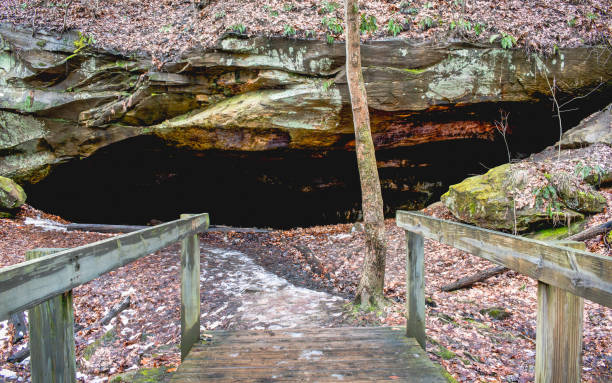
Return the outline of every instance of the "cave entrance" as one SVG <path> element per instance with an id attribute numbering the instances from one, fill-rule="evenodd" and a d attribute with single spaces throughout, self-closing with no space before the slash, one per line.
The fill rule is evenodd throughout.
<path id="1" fill-rule="evenodd" d="M 26 187 L 31 205 L 75 222 L 117 224 L 146 224 L 154 220 L 174 220 L 182 213 L 208 212 L 214 224 L 241 227 L 262 227 L 285 228 L 351 222 L 360 218 L 361 194 L 354 152 L 344 151 L 313 152 L 309 151 L 276 151 L 251 153 L 218 151 L 194 152 L 169 147 L 155 137 L 137 137 L 103 148 L 86 159 L 74 160 L 59 166 L 42 182 Z M 437 200 L 450 184 L 458 182 L 470 174 L 479 174 L 507 160 L 503 141 L 462 140 L 460 141 L 434 143 L 399 149 L 377 151 L 386 215 L 391 217 L 397 209 L 417 209 Z"/>

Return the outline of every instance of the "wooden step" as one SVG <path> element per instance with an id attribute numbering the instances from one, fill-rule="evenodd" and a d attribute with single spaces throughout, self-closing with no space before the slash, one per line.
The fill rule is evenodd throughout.
<path id="1" fill-rule="evenodd" d="M 202 334 L 202 342 L 195 345 L 171 379 L 175 383 L 218 382 L 381 382 L 445 383 L 446 379 L 442 376 L 440 368 L 431 361 L 413 338 L 406 337 L 404 327 L 367 327 L 363 328 L 332 328 L 244 331 L 210 331 Z"/>

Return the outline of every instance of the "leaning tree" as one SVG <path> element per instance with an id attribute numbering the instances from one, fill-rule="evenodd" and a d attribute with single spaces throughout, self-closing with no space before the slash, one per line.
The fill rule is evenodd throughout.
<path id="1" fill-rule="evenodd" d="M 360 38 L 360 22 L 358 0 L 345 0 L 346 42 L 346 73 L 351 102 L 355 135 L 355 145 L 362 195 L 362 207 L 366 240 L 365 257 L 360 281 L 357 289 L 356 300 L 363 308 L 370 306 L 379 306 L 384 305 L 384 278 L 387 246 L 385 234 L 382 193 L 376 163 L 375 150 L 371 133 L 367 97 L 361 65 Z"/>

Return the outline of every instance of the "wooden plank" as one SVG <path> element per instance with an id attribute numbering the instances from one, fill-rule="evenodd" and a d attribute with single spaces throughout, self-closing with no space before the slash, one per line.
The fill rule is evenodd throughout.
<path id="1" fill-rule="evenodd" d="M 424 240 L 423 236 L 407 231 L 406 234 L 407 247 L 406 266 L 406 306 L 407 316 L 406 335 L 409 337 L 414 337 L 425 351 L 426 345 L 425 322 L 425 292 L 424 269 Z"/>
<path id="2" fill-rule="evenodd" d="M 212 338 L 213 342 L 206 340 L 194 347 L 172 378 L 171 382 L 262 382 L 267 381 L 306 382 L 346 381 L 355 382 L 378 381 L 438 383 L 446 382 L 438 367 L 428 359 L 427 355 L 415 339 L 405 337 L 403 328 L 341 328 L 243 331 L 211 331 L 204 334 Z M 362 339 L 355 340 L 356 335 Z"/>
<path id="3" fill-rule="evenodd" d="M 224 330 L 204 331 L 205 335 L 215 338 L 226 336 L 236 339 L 254 338 L 271 339 L 289 338 L 297 341 L 306 339 L 310 340 L 318 338 L 323 338 L 338 337 L 341 339 L 346 339 L 346 335 L 357 336 L 367 338 L 380 336 L 380 334 L 394 334 L 403 335 L 404 328 L 396 326 L 394 327 L 342 327 L 333 328 L 334 331 L 330 333 L 327 328 L 305 328 L 291 329 L 269 330 Z"/>
<path id="4" fill-rule="evenodd" d="M 480 228 L 464 224 L 446 221 L 412 212 L 398 211 L 396 216 L 398 226 L 410 231 L 481 257 L 553 286 L 566 290 L 572 293 L 608 307 L 612 307 L 612 258 L 538 241 Z"/>
<path id="5" fill-rule="evenodd" d="M 192 347 L 200 338 L 200 252 L 198 236 L 196 234 L 185 237 L 182 241 L 181 252 L 181 359 L 185 358 Z M 187 214 L 182 214 L 180 219 L 186 219 L 192 216 Z"/>
<path id="6" fill-rule="evenodd" d="M 208 214 L 204 213 L 188 219 L 173 221 L 140 231 L 111 238 L 76 248 L 67 250 L 0 269 L 0 320 L 8 319 L 11 314 L 29 308 L 50 298 L 96 278 L 110 271 L 154 252 L 184 238 L 205 230 L 209 224 Z"/>
<path id="7" fill-rule="evenodd" d="M 536 356 L 535 379 L 537 383 L 575 383 L 581 381 L 581 369 L 584 299 L 561 289 L 539 281 L 538 286 L 538 303 L 536 341 Z M 581 249 L 585 249 L 585 244 L 581 242 L 561 242 L 560 245 Z"/>
<path id="8" fill-rule="evenodd" d="M 67 291 L 34 307 L 29 310 L 29 327 L 30 335 L 29 342 L 30 354 L 31 378 L 33 383 L 69 383 L 76 382 L 76 369 L 73 308 L 71 291 Z M 64 249 L 37 249 L 26 252 L 26 260 L 34 259 L 63 250 Z"/>

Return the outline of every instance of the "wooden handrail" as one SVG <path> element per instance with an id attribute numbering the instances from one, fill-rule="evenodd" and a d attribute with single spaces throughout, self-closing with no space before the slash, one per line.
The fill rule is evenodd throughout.
<path id="1" fill-rule="evenodd" d="M 538 301 L 535 378 L 537 383 L 580 383 L 583 318 L 583 297 L 612 308 L 612 258 L 602 256 L 583 251 L 584 243 L 551 244 L 454 222 L 442 220 L 414 212 L 398 211 L 396 215 L 397 226 L 405 229 L 407 242 L 406 279 L 407 283 L 406 292 L 407 335 L 415 337 L 424 350 L 426 341 L 425 326 L 424 265 L 424 238 L 428 238 L 470 253 L 509 268 L 538 280 Z"/>
<path id="2" fill-rule="evenodd" d="M 76 382 L 75 344 L 74 339 L 72 297 L 72 288 L 90 281 L 110 271 L 127 264 L 181 240 L 181 356 L 184 357 L 199 338 L 200 322 L 200 252 L 197 234 L 209 228 L 209 216 L 205 213 L 197 215 L 181 215 L 181 219 L 127 234 L 71 249 L 39 249 L 26 252 L 26 262 L 0 269 L 0 320 L 7 319 L 11 314 L 30 308 L 30 331 L 31 375 L 33 383 L 50 382 Z"/>
<path id="3" fill-rule="evenodd" d="M 612 307 L 612 258 L 552 244 L 455 222 L 447 221 L 413 212 L 397 211 L 397 226 L 411 232 L 470 253 L 516 271 L 537 280 L 565 290 L 608 307 Z"/>
<path id="4" fill-rule="evenodd" d="M 204 213 L 185 219 L 180 219 L 135 232 L 110 238 L 75 248 L 62 251 L 29 261 L 20 263 L 0 269 L 0 320 L 8 319 L 11 314 L 22 311 L 64 292 L 94 279 L 110 271 L 143 257 L 182 239 L 206 230 L 209 224 L 208 214 Z"/>

